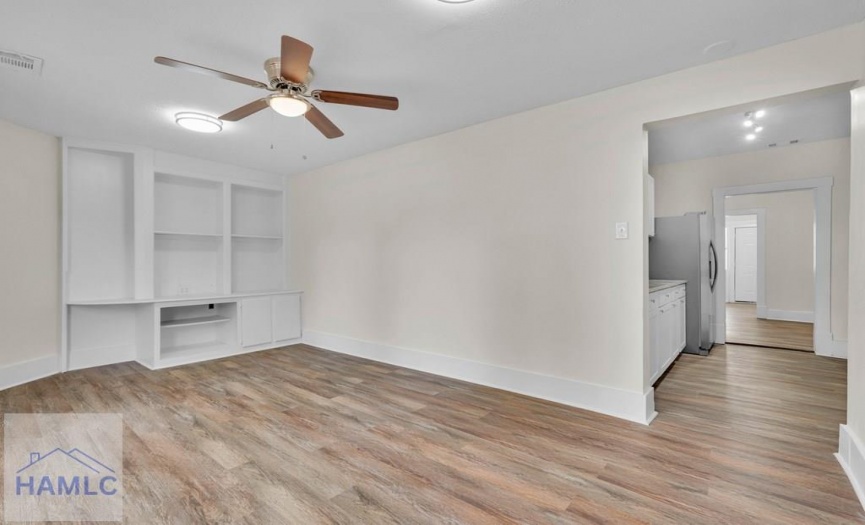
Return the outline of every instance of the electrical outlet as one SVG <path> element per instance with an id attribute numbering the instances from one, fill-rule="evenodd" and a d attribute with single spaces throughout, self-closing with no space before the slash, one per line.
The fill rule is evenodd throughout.
<path id="1" fill-rule="evenodd" d="M 616 235 L 616 239 L 627 239 L 629 235 L 628 230 L 628 222 L 620 222 L 616 223 L 615 230 Z"/>

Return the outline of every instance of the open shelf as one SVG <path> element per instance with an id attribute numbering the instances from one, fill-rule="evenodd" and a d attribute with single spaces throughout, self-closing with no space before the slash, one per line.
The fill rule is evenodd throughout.
<path id="1" fill-rule="evenodd" d="M 284 263 L 283 242 L 281 238 L 234 237 L 232 241 L 232 293 L 240 293 L 261 292 L 279 290 L 284 288 Z"/>
<path id="2" fill-rule="evenodd" d="M 135 296 L 134 247 L 134 154 L 69 147 L 67 157 L 68 200 L 65 220 L 68 225 L 68 293 L 71 300 L 116 299 Z"/>
<path id="3" fill-rule="evenodd" d="M 259 235 L 248 235 L 232 234 L 232 238 L 245 239 L 253 239 L 276 240 L 281 240 L 284 238 L 281 236 Z"/>
<path id="4" fill-rule="evenodd" d="M 218 295 L 223 293 L 223 254 L 224 247 L 221 236 L 156 235 L 154 246 L 154 274 L 155 296 L 164 298 L 203 295 Z"/>
<path id="5" fill-rule="evenodd" d="M 214 315 L 212 316 L 202 317 L 182 319 L 161 320 L 161 327 L 164 328 L 178 327 L 209 324 L 229 322 L 232 319 L 222 316 Z"/>
<path id="6" fill-rule="evenodd" d="M 160 337 L 159 366 L 169 366 L 229 355 L 238 349 L 238 302 L 203 303 L 161 307 L 159 311 Z"/>
<path id="7" fill-rule="evenodd" d="M 228 356 L 237 350 L 236 347 L 232 346 L 220 341 L 216 341 L 188 344 L 162 348 L 160 358 L 160 367 L 184 364 L 196 361 L 205 360 Z"/>
<path id="8" fill-rule="evenodd" d="M 234 184 L 231 188 L 232 216 L 232 234 L 242 236 L 281 238 L 283 231 L 283 192 L 279 191 Z"/>
<path id="9" fill-rule="evenodd" d="M 197 235 L 220 235 L 223 230 L 223 184 L 219 182 L 156 172 L 154 193 L 155 231 L 160 232 L 193 232 Z"/>
<path id="10" fill-rule="evenodd" d="M 174 236 L 179 236 L 202 237 L 212 237 L 221 238 L 222 234 L 201 233 L 185 232 L 163 231 L 155 231 L 154 233 L 155 235 Z"/>

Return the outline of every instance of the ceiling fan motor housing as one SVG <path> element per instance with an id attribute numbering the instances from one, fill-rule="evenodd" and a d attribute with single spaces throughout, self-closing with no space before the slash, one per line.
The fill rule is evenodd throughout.
<path id="1" fill-rule="evenodd" d="M 264 65 L 264 69 L 267 75 L 269 84 L 273 89 L 285 90 L 289 90 L 294 93 L 302 94 L 306 92 L 313 79 L 314 75 L 312 68 L 308 69 L 306 80 L 303 84 L 294 83 L 281 77 L 281 61 L 280 57 L 274 57 L 265 61 Z"/>

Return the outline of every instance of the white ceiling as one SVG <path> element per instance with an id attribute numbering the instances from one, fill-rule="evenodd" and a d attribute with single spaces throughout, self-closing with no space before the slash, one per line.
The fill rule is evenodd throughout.
<path id="1" fill-rule="evenodd" d="M 850 136 L 851 118 L 850 92 L 846 89 L 838 89 L 805 94 L 755 104 L 751 107 L 717 111 L 684 119 L 680 121 L 649 127 L 649 165 L 656 165 L 746 152 Z M 763 127 L 763 131 L 755 133 L 744 126 L 745 112 L 761 110 L 766 112 L 762 118 L 755 120 L 756 124 Z M 751 141 L 745 139 L 750 132 L 757 138 Z"/>
<path id="2" fill-rule="evenodd" d="M 154 0 L 131 2 L 88 0 L 4 0 L 0 5 L 0 48 L 43 58 L 46 62 L 41 79 L 0 67 L 0 118 L 49 133 L 129 143 L 281 173 L 297 173 L 376 150 L 525 110 L 857 22 L 865 17 L 865 0 L 721 0 L 696 2 L 692 0 L 479 0 L 466 4 L 448 4 L 433 0 L 257 0 L 253 3 L 222 0 Z M 262 92 L 245 86 L 156 65 L 152 57 L 162 55 L 264 81 L 261 65 L 266 58 L 277 55 L 281 34 L 293 35 L 315 46 L 316 88 L 376 93 L 401 97 L 401 109 L 395 112 L 321 104 L 322 109 L 347 135 L 329 142 L 302 119 L 286 119 L 265 110 L 214 135 L 195 134 L 175 126 L 171 114 L 186 109 L 218 115 L 260 97 Z M 723 39 L 734 42 L 733 49 L 703 53 L 704 48 Z"/>

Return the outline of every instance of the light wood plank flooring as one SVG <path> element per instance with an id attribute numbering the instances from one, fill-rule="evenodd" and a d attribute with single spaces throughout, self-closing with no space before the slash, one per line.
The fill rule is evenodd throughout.
<path id="1" fill-rule="evenodd" d="M 813 352 L 813 324 L 795 322 L 759 319 L 756 315 L 756 306 L 752 304 L 738 303 L 728 303 L 726 308 L 727 314 L 726 340 L 732 343 L 807 351 Z"/>
<path id="2" fill-rule="evenodd" d="M 161 371 L 149 371 L 134 363 L 69 373 L 0 392 L 0 406 L 4 412 L 121 412 L 124 416 L 125 513 L 128 524 L 248 523 L 259 524 L 370 523 L 585 523 L 730 524 L 865 523 L 865 515 L 833 454 L 837 443 L 838 424 L 845 420 L 845 362 L 802 353 L 734 346 L 717 347 L 709 357 L 682 356 L 657 389 L 658 419 L 648 427 L 544 401 L 332 353 L 302 345 Z"/>

